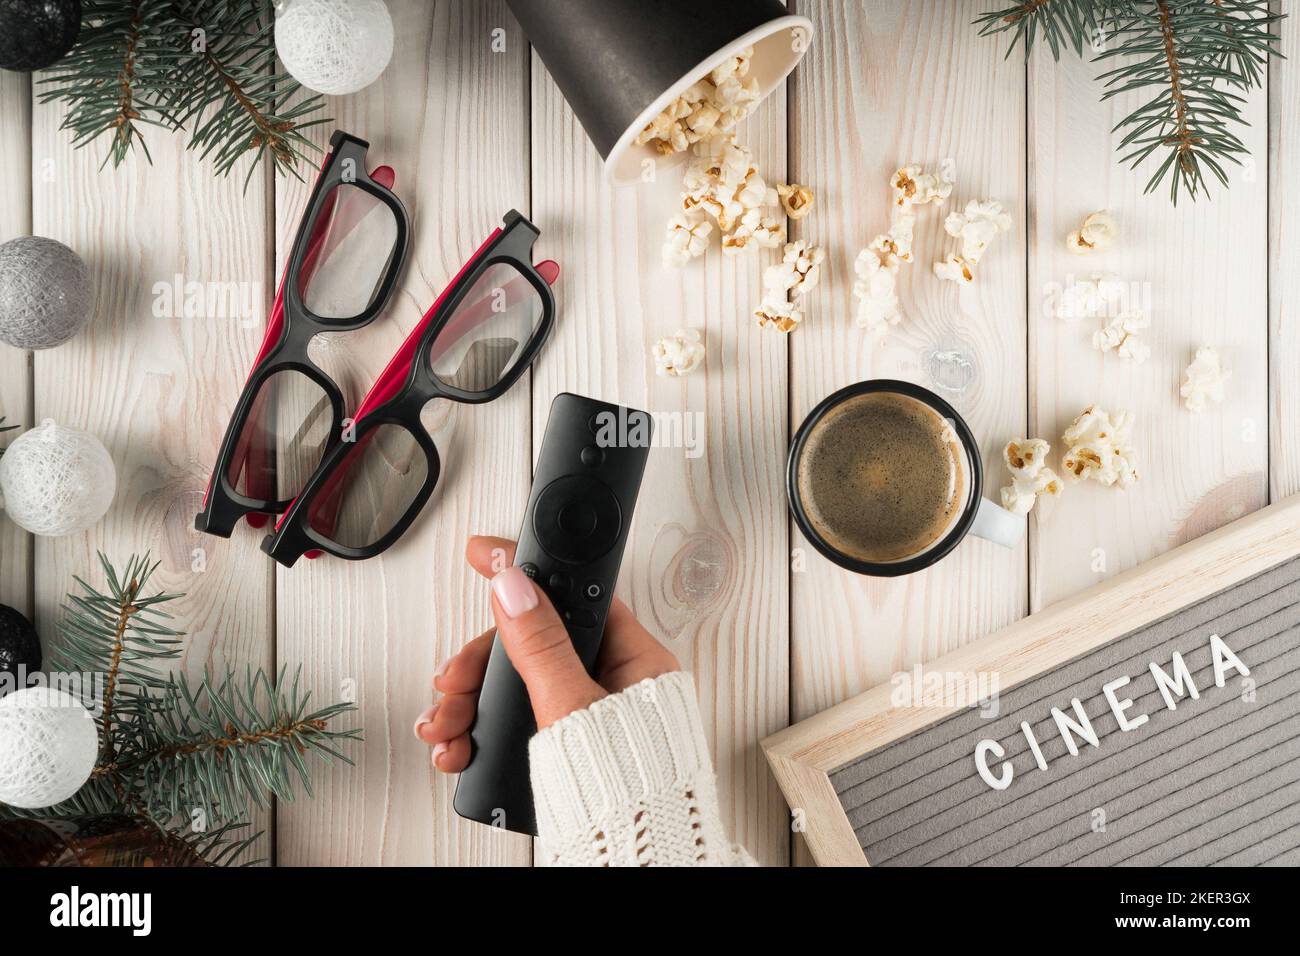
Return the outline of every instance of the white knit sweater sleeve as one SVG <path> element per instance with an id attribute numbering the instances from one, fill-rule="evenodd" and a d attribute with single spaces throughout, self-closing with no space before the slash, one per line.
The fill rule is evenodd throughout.
<path id="1" fill-rule="evenodd" d="M 730 844 L 720 818 L 715 777 L 704 737 L 693 679 L 685 672 L 673 672 L 637 684 L 567 716 L 534 736 L 530 744 L 530 764 L 541 856 L 548 865 L 637 866 L 754 865 L 744 849 Z"/>

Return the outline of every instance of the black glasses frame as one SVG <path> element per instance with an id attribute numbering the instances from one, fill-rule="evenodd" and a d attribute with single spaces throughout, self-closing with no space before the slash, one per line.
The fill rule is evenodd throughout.
<path id="1" fill-rule="evenodd" d="M 308 356 L 308 343 L 318 333 L 354 330 L 366 326 L 386 309 L 396 288 L 409 251 L 410 226 L 406 208 L 392 191 L 372 178 L 366 164 L 369 142 L 338 130 L 332 135 L 329 152 L 302 216 L 281 282 L 261 354 L 250 372 L 223 437 L 202 509 L 195 518 L 195 530 L 227 538 L 244 515 L 282 513 L 293 500 L 261 500 L 239 493 L 231 483 L 228 473 L 252 408 L 265 383 L 276 373 L 290 371 L 302 374 L 322 389 L 331 403 L 332 421 L 326 449 L 338 444 L 343 433 L 344 401 L 340 387 Z M 312 249 L 315 229 L 334 200 L 334 188 L 341 185 L 356 186 L 375 197 L 392 211 L 397 225 L 394 248 L 372 302 L 359 315 L 345 318 L 323 317 L 311 311 L 302 299 L 301 278 Z"/>
<path id="2" fill-rule="evenodd" d="M 349 560 L 361 560 L 381 554 L 401 537 L 423 509 L 438 482 L 442 464 L 435 444 L 420 418 L 426 404 L 436 397 L 467 404 L 487 403 L 506 393 L 531 365 L 553 329 L 556 303 L 548 282 L 532 263 L 532 249 L 541 232 L 517 211 L 509 211 L 500 230 L 480 248 L 436 302 L 417 331 L 419 337 L 407 370 L 389 368 L 371 391 L 382 390 L 385 376 L 405 373 L 404 383 L 393 395 L 367 411 L 363 405 L 348 440 L 328 450 L 314 473 L 271 533 L 262 540 L 262 551 L 289 568 L 305 553 L 321 551 Z M 544 309 L 535 330 L 511 368 L 490 389 L 470 391 L 448 385 L 435 376 L 429 357 L 432 348 L 481 275 L 494 264 L 511 265 L 539 294 Z M 315 499 L 343 477 L 335 472 L 348 464 L 348 458 L 373 432 L 388 424 L 402 428 L 414 438 L 426 457 L 426 479 L 395 525 L 377 541 L 365 547 L 348 547 L 321 534 L 311 527 L 311 508 Z"/>

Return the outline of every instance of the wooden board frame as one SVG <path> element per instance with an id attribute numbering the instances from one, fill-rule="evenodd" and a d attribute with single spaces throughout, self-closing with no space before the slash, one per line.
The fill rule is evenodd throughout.
<path id="1" fill-rule="evenodd" d="M 1059 602 L 1008 627 L 926 664 L 932 671 L 998 674 L 1000 690 L 1007 690 L 1300 554 L 1300 495 L 1294 495 Z M 853 760 L 932 725 L 963 708 L 943 701 L 943 690 L 922 686 L 920 705 L 897 706 L 890 701 L 895 687 L 887 682 L 762 740 L 762 747 L 788 803 L 803 824 L 803 834 L 818 865 L 865 865 L 869 864 L 831 782 L 829 774 Z"/>

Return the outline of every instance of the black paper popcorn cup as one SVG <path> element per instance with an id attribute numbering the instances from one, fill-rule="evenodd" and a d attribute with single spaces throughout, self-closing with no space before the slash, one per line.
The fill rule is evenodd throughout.
<path id="1" fill-rule="evenodd" d="M 636 138 L 658 115 L 700 79 L 747 47 L 754 47 L 747 77 L 756 80 L 760 99 L 766 97 L 795 67 L 812 39 L 813 25 L 806 17 L 791 15 L 780 0 L 507 0 L 514 15 L 603 159 L 607 176 L 615 182 L 633 182 L 641 177 L 645 159 L 671 163 L 682 155 L 663 155 L 651 144 L 637 145 Z"/>

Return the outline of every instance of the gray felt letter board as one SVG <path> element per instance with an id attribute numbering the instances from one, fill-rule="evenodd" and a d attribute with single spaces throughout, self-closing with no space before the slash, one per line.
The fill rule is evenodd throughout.
<path id="1" fill-rule="evenodd" d="M 951 707 L 939 720 L 888 700 L 884 686 L 763 743 L 798 821 L 802 815 L 814 853 L 822 863 L 856 862 L 849 838 L 872 865 L 1294 865 L 1300 862 L 1300 557 L 1300 510 L 1290 501 L 1273 507 L 1272 541 L 1267 520 L 1245 519 L 1063 605 L 1022 621 L 981 655 L 976 644 L 928 666 L 974 671 L 981 663 L 1003 673 L 1003 689 L 981 705 Z M 1113 636 L 1089 633 L 1088 625 L 1116 630 L 1113 619 L 1159 613 L 1169 611 Z"/>

